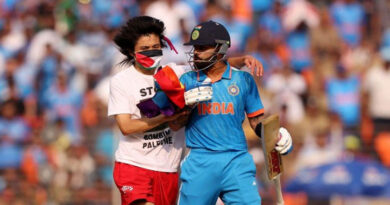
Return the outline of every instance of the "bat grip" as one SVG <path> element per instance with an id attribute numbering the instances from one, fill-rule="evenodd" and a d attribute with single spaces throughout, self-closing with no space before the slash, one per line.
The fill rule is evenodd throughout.
<path id="1" fill-rule="evenodd" d="M 284 205 L 284 203 L 282 193 L 280 179 L 280 175 L 279 175 L 274 179 L 273 180 L 275 185 L 276 195 L 276 204 L 279 205 Z"/>

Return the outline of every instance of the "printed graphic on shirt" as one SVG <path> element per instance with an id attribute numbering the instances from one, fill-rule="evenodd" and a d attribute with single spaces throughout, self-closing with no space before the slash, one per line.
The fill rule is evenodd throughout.
<path id="1" fill-rule="evenodd" d="M 156 148 L 154 147 L 161 146 L 167 144 L 173 144 L 173 140 L 172 137 L 173 133 L 171 129 L 169 128 L 167 124 L 163 124 L 153 129 L 146 132 L 145 132 L 143 137 L 144 141 L 142 145 L 142 148 L 145 149 Z"/>
<path id="2" fill-rule="evenodd" d="M 140 89 L 140 93 L 141 97 L 150 96 L 154 95 L 155 93 L 155 88 L 153 87 L 148 87 Z"/>

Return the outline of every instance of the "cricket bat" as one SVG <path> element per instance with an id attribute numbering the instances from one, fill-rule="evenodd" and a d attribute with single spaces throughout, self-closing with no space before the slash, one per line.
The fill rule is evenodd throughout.
<path id="1" fill-rule="evenodd" d="M 266 118 L 262 123 L 261 136 L 263 150 L 264 156 L 265 154 L 266 167 L 269 180 L 273 181 L 275 185 L 277 200 L 277 205 L 284 205 L 284 203 L 281 188 L 280 179 L 280 175 L 283 171 L 283 167 L 282 160 L 280 153 L 274 149 L 275 145 L 279 138 L 279 127 L 280 129 L 279 117 L 276 113 Z"/>

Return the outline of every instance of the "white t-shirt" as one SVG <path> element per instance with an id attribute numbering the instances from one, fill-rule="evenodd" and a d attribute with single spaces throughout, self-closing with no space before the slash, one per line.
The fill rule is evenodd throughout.
<path id="1" fill-rule="evenodd" d="M 370 69 L 367 74 L 365 78 L 364 84 L 364 88 L 369 94 L 369 103 L 370 105 L 369 110 L 372 117 L 377 118 L 390 118 L 390 97 L 389 93 L 390 83 L 390 71 L 386 71 L 386 70 L 380 67 L 375 67 Z"/>
<path id="2" fill-rule="evenodd" d="M 165 124 L 164 124 L 144 133 L 139 133 L 126 136 L 121 136 L 118 147 L 115 153 L 115 159 L 116 161 L 152 170 L 166 172 L 177 172 L 180 162 L 181 155 L 184 147 L 184 129 L 174 132 Z M 139 119 L 143 117 L 136 105 L 142 100 L 150 98 L 155 95 L 154 84 L 154 80 L 152 75 L 145 75 L 135 69 L 133 65 L 119 72 L 112 77 L 110 81 L 110 91 L 108 105 L 108 116 L 113 116 L 119 114 L 130 114 L 133 119 Z M 174 64 L 168 64 L 179 77 L 187 70 L 187 67 Z"/>
<path id="3" fill-rule="evenodd" d="M 288 109 L 287 110 L 287 117 L 288 121 L 292 123 L 296 123 L 302 120 L 304 116 L 304 106 L 302 101 L 299 96 L 306 91 L 306 85 L 304 79 L 300 76 L 296 74 L 293 74 L 287 78 L 281 74 L 277 73 L 272 75 L 271 75 L 267 82 L 266 87 L 269 91 L 275 94 L 275 105 L 280 109 L 282 105 L 286 105 Z"/>

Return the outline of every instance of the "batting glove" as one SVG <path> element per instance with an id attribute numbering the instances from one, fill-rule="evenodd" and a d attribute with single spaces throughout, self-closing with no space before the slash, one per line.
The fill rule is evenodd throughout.
<path id="1" fill-rule="evenodd" d="M 210 100 L 212 99 L 213 90 L 211 85 L 204 85 L 197 87 L 189 90 L 184 93 L 185 103 L 186 105 L 191 106 L 197 103 Z"/>
<path id="2" fill-rule="evenodd" d="M 290 133 L 285 128 L 281 127 L 279 130 L 279 139 L 277 143 L 276 144 L 275 148 L 279 153 L 283 155 L 287 155 L 289 153 L 293 150 L 292 139 Z"/>

